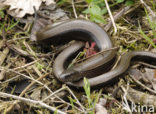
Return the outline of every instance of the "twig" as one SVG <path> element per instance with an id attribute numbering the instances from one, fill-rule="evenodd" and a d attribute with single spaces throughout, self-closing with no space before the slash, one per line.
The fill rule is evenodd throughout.
<path id="1" fill-rule="evenodd" d="M 110 10 L 107 0 L 104 0 L 105 2 L 106 7 L 108 11 L 109 15 L 113 25 L 115 34 L 117 33 L 117 27 L 116 27 L 114 19 Z"/>
<path id="2" fill-rule="evenodd" d="M 46 77 L 46 75 L 47 77 L 49 73 L 46 74 L 40 77 L 35 81 L 32 81 L 22 92 L 19 96 L 22 97 L 31 86 L 32 86 L 38 81 Z M 56 95 L 52 93 L 54 92 L 50 91 L 51 95 L 52 94 L 62 102 L 67 104 L 69 105 L 71 104 L 67 103 Z M 16 102 L 8 108 L 10 109 L 6 111 L 9 112 L 10 112 L 10 111 L 14 106 L 14 104 L 16 104 L 17 101 L 14 101 Z M 81 110 L 76 107 L 80 112 Z"/>
<path id="3" fill-rule="evenodd" d="M 126 6 L 128 7 L 121 8 L 123 9 L 119 11 L 119 12 L 114 15 L 114 21 L 115 21 L 120 18 L 124 13 L 125 15 L 125 11 L 126 13 L 130 8 L 130 6 Z M 108 24 L 103 28 L 107 31 L 110 29 L 112 25 L 112 21 L 110 20 Z"/>
<path id="4" fill-rule="evenodd" d="M 0 64 L 1 66 L 8 55 L 9 51 L 9 48 L 7 46 L 2 52 L 0 56 Z"/>
<path id="5" fill-rule="evenodd" d="M 141 64 L 146 66 L 149 67 L 156 69 L 156 65 L 155 67 L 154 65 L 142 62 L 138 62 L 138 64 Z"/>
<path id="6" fill-rule="evenodd" d="M 121 54 L 117 59 L 115 63 L 111 69 L 114 69 L 116 66 L 117 68 L 117 66 L 119 63 L 123 54 L 125 54 L 127 52 L 125 52 L 123 53 L 122 52 L 122 56 Z"/>
<path id="7" fill-rule="evenodd" d="M 2 52 L 0 55 L 0 65 L 2 65 L 7 56 L 9 52 L 9 48 L 7 46 Z M 6 41 L 6 37 L 5 28 L 3 28 L 2 33 L 3 40 L 1 41 L 2 45 L 1 43 L 1 49 L 4 45 L 5 46 Z"/>
<path id="8" fill-rule="evenodd" d="M 26 39 L 30 39 L 30 37 L 26 36 L 24 37 L 11 39 L 6 41 L 9 42 L 10 42 L 18 40 Z"/>
<path id="9" fill-rule="evenodd" d="M 35 81 L 31 82 L 22 92 L 20 95 L 20 97 L 22 97 L 28 89 L 38 81 L 46 77 L 46 75 L 47 77 L 49 73 L 46 74 L 40 77 Z M 47 99 L 52 96 L 54 95 L 54 96 L 64 103 L 68 104 L 69 105 L 71 104 L 67 103 L 56 95 L 55 94 L 59 91 L 52 93 L 54 92 L 50 91 L 51 94 Z M 83 111 L 81 110 L 76 107 L 79 111 Z M 62 90 L 62 89 L 61 88 L 61 90 Z M 44 101 L 44 100 L 43 99 L 43 101 Z"/>
<path id="10" fill-rule="evenodd" d="M 135 79 L 132 75 L 129 76 L 138 84 L 147 90 L 154 94 L 156 94 L 156 91 L 153 90 L 149 88 L 143 84 L 139 81 Z"/>
<path id="11" fill-rule="evenodd" d="M 45 101 L 51 97 L 55 94 L 65 89 L 65 87 L 62 87 L 62 88 L 54 92 L 42 100 L 42 102 Z"/>
<path id="12" fill-rule="evenodd" d="M 19 75 L 15 76 L 11 78 L 10 78 L 7 80 L 3 82 L 0 82 L 0 84 L 3 84 L 11 81 L 12 80 L 13 80 L 21 76 L 22 75 Z"/>
<path id="13" fill-rule="evenodd" d="M 13 68 L 13 70 L 21 69 L 29 66 L 34 64 L 40 60 L 38 59 L 36 60 L 34 60 L 34 61 L 24 65 L 19 67 Z"/>
<path id="14" fill-rule="evenodd" d="M 56 111 L 57 112 L 60 114 L 66 114 L 66 113 L 61 111 L 54 107 L 52 107 L 40 101 L 34 100 L 29 99 L 21 97 L 14 95 L 9 94 L 1 92 L 0 93 L 0 97 L 2 97 L 2 96 L 11 98 L 25 102 L 31 103 L 37 105 L 39 105 L 48 109 L 54 112 Z"/>
<path id="15" fill-rule="evenodd" d="M 25 41 L 23 43 L 24 45 L 27 49 L 28 53 L 35 57 L 37 57 L 36 54 L 32 49 L 29 44 Z"/>
<path id="16" fill-rule="evenodd" d="M 146 3 L 142 0 L 139 1 L 145 6 L 152 16 L 156 18 L 156 15 Z"/>
<path id="17" fill-rule="evenodd" d="M 115 63 L 111 69 L 112 70 L 117 67 L 117 66 L 121 59 L 121 54 L 118 58 L 117 56 L 117 59 Z"/>
<path id="18" fill-rule="evenodd" d="M 0 80 L 3 80 L 6 73 L 7 72 L 3 70 L 3 71 L 0 72 Z M 11 65 L 11 63 L 7 63 L 9 64 L 6 66 L 4 67 L 9 68 Z"/>
<path id="19" fill-rule="evenodd" d="M 61 101 L 52 101 L 52 103 L 63 103 L 67 105 L 72 107 L 73 105 L 67 102 Z M 80 109 L 76 106 L 74 106 L 74 108 L 81 112 L 83 114 L 88 114 L 86 113 Z"/>
<path id="20" fill-rule="evenodd" d="M 126 98 L 133 103 L 137 103 L 138 104 L 139 102 L 140 106 L 151 106 L 155 108 L 156 108 L 156 96 L 148 94 L 149 93 L 139 91 L 134 89 L 130 87 L 129 86 L 128 90 L 125 91 L 127 91 L 127 95 Z M 124 86 L 121 86 L 121 87 L 123 91 Z"/>
<path id="21" fill-rule="evenodd" d="M 2 67 L 0 67 L 0 70 L 5 70 L 10 71 L 25 77 L 38 83 L 43 86 L 51 93 L 53 92 L 44 84 L 40 82 L 39 81 L 32 78 L 24 74 L 18 72 L 11 69 L 6 69 Z"/>
<path id="22" fill-rule="evenodd" d="M 32 81 L 22 92 L 19 96 L 22 97 L 30 87 L 36 83 L 35 81 Z M 6 112 L 9 113 L 13 108 L 17 102 L 16 100 L 7 110 Z M 41 80 L 42 79 L 48 75 L 48 73 L 38 78 L 37 81 Z"/>
<path id="23" fill-rule="evenodd" d="M 74 0 L 72 0 L 72 6 L 75 18 L 77 18 L 78 17 L 76 11 L 74 3 Z"/>
<path id="24" fill-rule="evenodd" d="M 98 52 L 97 53 L 90 56 L 86 58 L 82 59 L 78 61 L 77 62 L 77 63 L 83 61 L 92 57 L 100 54 L 103 55 L 103 53 L 104 53 L 108 51 L 111 51 L 116 50 L 120 47 L 114 47 L 112 48 L 106 49 L 102 51 Z"/>
<path id="25" fill-rule="evenodd" d="M 23 50 L 18 48 L 14 45 L 10 45 L 7 41 L 6 43 L 7 47 L 13 51 L 19 54 L 20 55 L 28 57 L 31 57 L 29 58 L 34 60 L 33 56 L 34 57 L 48 57 L 52 55 L 53 55 L 53 53 L 43 54 L 42 55 L 38 53 L 37 52 L 35 56 L 31 54 L 30 54 Z"/>
<path id="26" fill-rule="evenodd" d="M 32 68 L 39 77 L 43 76 L 42 75 L 42 74 L 38 68 L 34 65 L 33 64 Z"/>
<path id="27" fill-rule="evenodd" d="M 63 87 L 58 90 L 57 90 L 42 100 L 42 102 L 46 101 L 48 99 L 53 96 L 55 96 L 55 94 L 63 90 L 67 89 L 64 85 Z M 58 102 L 61 103 L 65 103 L 70 106 L 73 106 L 71 104 L 66 102 L 62 100 Z M 84 113 L 84 111 L 79 109 L 79 108 L 75 106 L 76 109 Z M 55 102 L 54 100 L 53 102 Z"/>
<path id="28" fill-rule="evenodd" d="M 3 40 L 6 40 L 5 27 L 2 29 L 2 36 Z"/>
<path id="29" fill-rule="evenodd" d="M 7 42 L 6 43 L 7 47 L 18 54 L 24 56 L 31 57 L 29 58 L 34 59 L 32 58 L 33 56 L 29 54 L 25 51 L 16 47 L 17 46 L 11 45 Z"/>
<path id="30" fill-rule="evenodd" d="M 71 94 L 77 102 L 83 111 L 85 112 L 83 105 L 81 105 L 81 104 L 77 98 L 74 94 L 67 85 L 66 87 L 67 89 Z"/>
<path id="31" fill-rule="evenodd" d="M 29 88 L 37 82 L 33 81 L 22 91 L 22 93 L 18 96 L 22 97 Z M 37 81 L 38 81 L 44 78 L 50 74 L 48 73 L 38 78 Z"/>
<path id="32" fill-rule="evenodd" d="M 128 93 L 129 85 L 129 83 L 126 90 L 122 85 L 121 88 L 124 92 L 122 104 L 123 104 L 123 109 L 124 109 L 130 113 L 131 114 L 132 114 L 132 112 L 129 105 L 126 97 Z"/>

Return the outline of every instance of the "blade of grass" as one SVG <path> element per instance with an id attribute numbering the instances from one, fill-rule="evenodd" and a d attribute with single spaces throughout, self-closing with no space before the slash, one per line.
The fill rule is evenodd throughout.
<path id="1" fill-rule="evenodd" d="M 139 31 L 144 38 L 155 48 L 156 48 L 156 46 L 152 40 L 142 31 L 142 29 L 139 30 Z"/>

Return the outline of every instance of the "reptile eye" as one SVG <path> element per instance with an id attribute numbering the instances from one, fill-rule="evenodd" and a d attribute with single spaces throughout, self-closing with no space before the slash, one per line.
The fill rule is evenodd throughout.
<path id="1" fill-rule="evenodd" d="M 62 81 L 67 82 L 72 82 L 77 81 L 82 77 L 78 76 L 80 75 L 80 73 L 72 69 L 67 69 L 69 70 L 66 70 L 62 73 L 60 77 Z"/>

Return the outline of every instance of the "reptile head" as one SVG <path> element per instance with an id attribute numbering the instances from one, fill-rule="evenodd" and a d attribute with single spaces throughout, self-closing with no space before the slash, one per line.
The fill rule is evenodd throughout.
<path id="1" fill-rule="evenodd" d="M 61 80 L 64 82 L 69 82 L 78 81 L 81 77 L 80 72 L 76 71 L 72 69 L 67 69 L 69 70 L 66 70 L 61 74 L 60 79 Z"/>

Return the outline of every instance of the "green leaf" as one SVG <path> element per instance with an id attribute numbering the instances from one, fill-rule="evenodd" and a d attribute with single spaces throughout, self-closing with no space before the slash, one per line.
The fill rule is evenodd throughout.
<path id="1" fill-rule="evenodd" d="M 83 87 L 87 96 L 89 107 L 91 107 L 91 103 L 92 101 L 90 97 L 91 93 L 90 92 L 90 85 L 88 79 L 84 77 L 84 87 Z"/>
<path id="2" fill-rule="evenodd" d="M 139 31 L 144 38 L 155 48 L 156 48 L 156 47 L 155 43 L 144 33 L 141 29 Z"/>
<path id="3" fill-rule="evenodd" d="M 75 108 L 74 103 L 76 103 L 76 100 L 71 98 L 72 97 L 68 97 L 72 106 L 73 111 L 75 109 L 74 106 Z"/>
<path id="4" fill-rule="evenodd" d="M 115 0 L 118 2 L 116 3 L 121 3 L 125 1 L 123 0 Z"/>
<path id="5" fill-rule="evenodd" d="M 130 6 L 134 4 L 134 1 L 132 0 L 127 0 L 125 4 L 126 6 Z"/>
<path id="6" fill-rule="evenodd" d="M 104 10 L 103 8 L 101 12 L 103 16 L 105 14 L 108 12 L 106 7 L 105 9 L 104 7 Z"/>
<path id="7" fill-rule="evenodd" d="M 85 14 L 89 14 L 89 9 L 88 8 L 83 11 L 81 12 Z"/>
<path id="8" fill-rule="evenodd" d="M 89 10 L 92 15 L 101 15 L 101 9 L 98 5 L 92 4 L 91 6 L 90 4 Z"/>
<path id="9" fill-rule="evenodd" d="M 103 17 L 102 15 L 102 11 L 100 7 L 98 5 L 92 4 L 91 4 L 89 8 L 89 12 L 91 16 L 91 18 L 90 19 L 95 22 L 100 23 L 106 23 L 106 22 Z"/>
<path id="10" fill-rule="evenodd" d="M 92 3 L 93 4 L 98 5 L 100 7 L 104 7 L 105 5 L 105 4 L 104 0 L 93 0 Z"/>
<path id="11" fill-rule="evenodd" d="M 98 4 L 100 7 L 105 7 L 106 6 L 104 2 L 102 2 Z"/>
<path id="12" fill-rule="evenodd" d="M 71 3 L 71 0 L 59 0 L 57 3 L 58 6 L 61 6 L 65 4 L 66 3 Z"/>
<path id="13" fill-rule="evenodd" d="M 100 1 L 102 0 L 91 0 L 95 3 Z"/>
<path id="14" fill-rule="evenodd" d="M 2 9 L 0 9 L 0 18 L 4 18 L 4 13 Z"/>
<path id="15" fill-rule="evenodd" d="M 145 11 L 147 19 L 149 23 L 151 30 L 152 28 L 152 32 L 155 38 L 156 36 L 156 31 L 155 33 L 156 28 L 156 24 L 155 21 L 151 20 L 151 18 L 150 18 L 148 13 L 145 7 Z"/>
<path id="16" fill-rule="evenodd" d="M 95 16 L 91 15 L 91 19 L 90 17 L 91 21 L 93 21 L 97 23 L 101 23 L 106 24 L 106 22 L 104 18 L 102 16 L 98 15 L 93 15 Z"/>
<path id="17" fill-rule="evenodd" d="M 93 0 L 86 0 L 86 1 L 89 5 Z"/>

